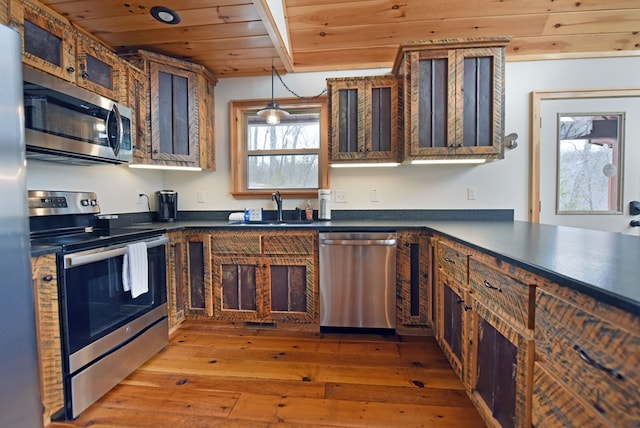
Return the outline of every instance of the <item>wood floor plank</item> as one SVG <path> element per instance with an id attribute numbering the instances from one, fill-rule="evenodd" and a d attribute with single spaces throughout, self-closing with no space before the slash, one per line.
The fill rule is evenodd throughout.
<path id="1" fill-rule="evenodd" d="M 274 329 L 246 328 L 203 322 L 188 321 L 172 334 L 169 346 L 151 359 L 73 421 L 52 423 L 48 428 L 66 428 L 82 426 L 119 428 L 228 427 L 302 428 L 311 427 L 476 427 L 484 424 L 433 337 L 418 337 L 340 334 Z"/>

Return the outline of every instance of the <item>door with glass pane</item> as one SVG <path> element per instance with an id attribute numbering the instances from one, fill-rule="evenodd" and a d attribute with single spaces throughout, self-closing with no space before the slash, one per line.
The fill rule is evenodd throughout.
<path id="1" fill-rule="evenodd" d="M 543 99 L 540 104 L 540 223 L 572 226 L 598 230 L 619 232 L 636 235 L 640 234 L 640 227 L 631 226 L 632 220 L 640 220 L 640 216 L 630 209 L 630 201 L 640 200 L 640 169 L 636 168 L 634 160 L 640 159 L 640 97 L 597 97 L 593 98 Z"/>

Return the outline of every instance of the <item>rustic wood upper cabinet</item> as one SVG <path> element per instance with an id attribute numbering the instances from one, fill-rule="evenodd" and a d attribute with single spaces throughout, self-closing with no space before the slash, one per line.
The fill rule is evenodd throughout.
<path id="1" fill-rule="evenodd" d="M 399 157 L 398 144 L 398 79 L 394 76 L 373 76 L 369 77 L 343 78 L 327 79 L 330 104 L 330 141 L 329 146 L 331 162 L 397 162 Z"/>
<path id="2" fill-rule="evenodd" d="M 19 30 L 22 36 L 23 63 L 71 82 L 76 82 L 76 41 L 75 32 L 66 20 L 49 10 L 21 0 L 12 0 L 11 7 L 11 24 Z"/>
<path id="3" fill-rule="evenodd" d="M 478 159 L 491 160 L 502 159 L 504 155 L 503 137 L 504 103 L 504 49 L 510 38 L 484 38 L 477 39 L 421 41 L 401 45 L 392 71 L 403 79 L 402 93 L 404 140 L 404 160 L 467 159 Z"/>
<path id="4" fill-rule="evenodd" d="M 150 140 L 146 157 L 142 163 L 161 165 L 195 167 L 211 170 L 215 169 L 214 127 L 214 88 L 217 80 L 202 66 L 166 56 L 145 51 L 122 55 L 148 75 L 149 83 L 147 90 L 147 109 L 149 116 L 147 135 Z"/>
<path id="5" fill-rule="evenodd" d="M 96 41 L 82 34 L 78 33 L 76 38 L 77 42 L 77 69 L 76 84 L 79 86 L 99 94 L 112 100 L 119 102 L 125 102 L 127 98 L 126 83 L 126 71 L 124 61 L 111 51 Z"/>
<path id="6" fill-rule="evenodd" d="M 148 79 L 146 73 L 128 62 L 125 62 L 127 85 L 126 83 L 127 95 L 126 104 L 131 109 L 132 115 L 132 142 L 134 163 L 143 163 L 147 158 L 147 154 L 151 150 L 147 145 L 149 140 L 147 136 L 148 114 L 146 98 L 146 92 L 148 84 Z"/>
<path id="7" fill-rule="evenodd" d="M 10 23 L 9 11 L 9 7 L 10 0 L 0 0 L 0 23 L 6 25 Z"/>

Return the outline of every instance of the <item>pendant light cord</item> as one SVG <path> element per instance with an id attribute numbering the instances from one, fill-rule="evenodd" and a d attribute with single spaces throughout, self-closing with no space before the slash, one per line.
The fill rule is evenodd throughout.
<path id="1" fill-rule="evenodd" d="M 281 83 L 285 88 L 285 89 L 299 99 L 305 101 L 309 101 L 314 100 L 325 94 L 327 92 L 327 88 L 324 88 L 318 95 L 310 97 L 307 97 L 301 96 L 289 88 L 283 80 L 276 68 L 275 68 L 272 63 L 272 76 L 274 71 L 276 75 Z M 272 86 L 273 84 L 273 78 L 272 80 Z M 273 92 L 273 86 L 272 88 L 272 94 Z"/>

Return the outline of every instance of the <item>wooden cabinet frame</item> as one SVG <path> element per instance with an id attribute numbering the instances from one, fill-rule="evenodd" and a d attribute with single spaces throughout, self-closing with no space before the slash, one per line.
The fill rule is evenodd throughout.
<path id="1" fill-rule="evenodd" d="M 515 376 L 515 383 L 516 393 L 514 399 L 514 406 L 515 416 L 514 427 L 531 427 L 531 391 L 534 356 L 534 341 L 531 333 L 527 331 L 521 331 L 515 328 L 508 322 L 503 320 L 472 297 L 470 301 L 473 309 L 470 313 L 471 327 L 470 325 L 468 372 L 467 382 L 471 393 L 471 399 L 487 424 L 492 427 L 501 427 L 500 423 L 492 416 L 492 410 L 477 390 L 478 356 L 479 332 L 479 320 L 483 319 L 514 346 L 517 350 L 517 366 Z M 500 354 L 495 356 L 500 359 Z"/>
<path id="2" fill-rule="evenodd" d="M 76 37 L 77 43 L 77 54 L 76 81 L 77 85 L 115 101 L 124 103 L 127 98 L 126 83 L 126 73 L 124 63 L 117 55 L 96 41 L 91 39 L 87 36 L 80 34 Z M 89 57 L 92 57 L 105 65 L 110 71 L 110 80 L 104 85 L 97 81 L 88 69 Z"/>
<path id="3" fill-rule="evenodd" d="M 399 87 L 398 78 L 391 76 L 372 76 L 370 77 L 342 78 L 327 79 L 329 91 L 330 109 L 330 127 L 329 150 L 330 158 L 332 163 L 347 162 L 399 162 L 399 127 L 398 123 L 399 109 Z M 386 123 L 389 129 L 389 150 L 378 150 L 374 148 L 375 124 Z M 356 126 L 355 135 L 358 150 L 352 151 L 341 151 L 341 134 L 344 130 Z M 355 91 L 355 96 L 356 105 L 347 111 L 340 110 L 340 96 L 342 91 Z M 391 92 L 389 106 L 375 105 L 372 92 L 375 89 L 387 89 Z"/>
<path id="4" fill-rule="evenodd" d="M 393 68 L 393 73 L 404 78 L 401 103 L 404 110 L 402 119 L 404 131 L 404 160 L 479 159 L 491 160 L 502 159 L 504 155 L 504 49 L 510 38 L 497 37 L 422 41 L 400 45 Z M 491 139 L 485 140 L 478 137 L 489 133 Z M 431 78 L 420 81 L 423 72 Z M 467 59 L 471 60 L 469 70 L 465 64 Z M 421 138 L 427 139 L 422 145 Z M 486 60 L 492 62 L 487 67 Z M 471 67 L 480 64 L 478 69 Z"/>
<path id="5" fill-rule="evenodd" d="M 398 231 L 397 260 L 396 270 L 397 274 L 397 325 L 414 326 L 424 326 L 428 324 L 432 298 L 431 291 L 431 275 L 429 259 L 430 251 L 428 237 L 424 231 Z"/>
<path id="6" fill-rule="evenodd" d="M 74 31 L 67 21 L 50 11 L 22 0 L 11 0 L 11 24 L 20 31 L 22 43 L 22 53 L 23 63 L 73 83 L 76 83 L 76 39 Z M 32 23 L 44 31 L 49 33 L 60 40 L 60 65 L 55 64 L 28 52 L 25 49 L 25 21 Z"/>

